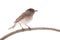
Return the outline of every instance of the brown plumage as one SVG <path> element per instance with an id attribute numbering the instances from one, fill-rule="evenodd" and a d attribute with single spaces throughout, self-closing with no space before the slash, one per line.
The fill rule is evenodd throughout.
<path id="1" fill-rule="evenodd" d="M 13 25 L 13 27 L 10 27 L 9 29 L 14 28 L 15 27 L 16 23 L 22 22 L 23 24 L 24 22 L 29 22 L 32 18 L 34 13 L 34 14 L 37 10 L 34 10 L 33 8 L 29 8 L 29 9 L 27 9 L 26 11 L 22 13 L 20 16 L 15 20 L 15 22 L 14 22 L 15 24 Z M 31 29 L 29 26 L 25 24 L 26 26 L 28 26 L 29 29 Z M 23 27 L 21 26 L 23 30 Z M 20 24 L 20 25 L 22 25 Z"/>

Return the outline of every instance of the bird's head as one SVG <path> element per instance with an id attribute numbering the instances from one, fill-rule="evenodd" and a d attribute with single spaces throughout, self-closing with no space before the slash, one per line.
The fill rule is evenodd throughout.
<path id="1" fill-rule="evenodd" d="M 38 11 L 32 8 L 30 8 L 25 11 L 35 12 Z"/>

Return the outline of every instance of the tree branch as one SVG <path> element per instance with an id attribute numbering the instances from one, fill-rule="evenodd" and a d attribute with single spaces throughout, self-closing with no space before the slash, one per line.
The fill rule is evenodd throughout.
<path id="1" fill-rule="evenodd" d="M 0 39 L 1 40 L 3 40 L 9 37 L 10 36 L 20 32 L 28 31 L 35 30 L 50 30 L 58 32 L 60 32 L 60 30 L 58 29 L 52 28 L 42 27 L 39 27 L 35 28 L 31 28 L 31 30 L 30 30 L 27 28 L 23 30 L 21 29 L 17 30 L 7 34 Z"/>

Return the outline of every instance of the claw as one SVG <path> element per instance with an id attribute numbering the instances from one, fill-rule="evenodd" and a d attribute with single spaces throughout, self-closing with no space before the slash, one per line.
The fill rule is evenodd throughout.
<path id="1" fill-rule="evenodd" d="M 32 30 L 30 29 L 32 28 L 28 27 L 29 30 Z"/>
<path id="2" fill-rule="evenodd" d="M 25 29 L 22 28 L 23 32 Z"/>

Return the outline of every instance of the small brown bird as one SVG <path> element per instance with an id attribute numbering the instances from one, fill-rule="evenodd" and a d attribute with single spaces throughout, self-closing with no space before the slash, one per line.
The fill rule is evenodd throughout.
<path id="1" fill-rule="evenodd" d="M 30 8 L 28 9 L 18 17 L 15 21 L 13 26 L 8 29 L 10 29 L 15 27 L 17 22 L 18 23 L 19 23 L 22 28 L 23 29 L 24 29 L 21 25 L 21 23 L 24 23 L 30 30 L 31 28 L 27 25 L 25 24 L 30 21 L 32 18 L 34 14 L 37 10 L 32 9 L 34 8 Z"/>

